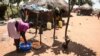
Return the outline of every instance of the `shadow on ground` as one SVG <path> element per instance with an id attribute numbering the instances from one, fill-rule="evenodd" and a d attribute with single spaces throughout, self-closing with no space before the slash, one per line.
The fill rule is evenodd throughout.
<path id="1" fill-rule="evenodd" d="M 54 52 L 56 56 L 57 55 L 61 53 L 61 52 L 65 54 L 75 53 L 74 54 L 74 55 L 81 56 L 96 56 L 96 52 L 95 52 L 92 50 L 82 45 L 75 42 L 70 41 L 68 45 L 68 49 L 66 50 L 65 51 L 62 47 L 62 42 L 56 41 L 54 42 L 57 44 L 52 46 L 54 47 L 50 49 L 52 49 L 52 52 Z"/>
<path id="2" fill-rule="evenodd" d="M 96 56 L 96 52 L 95 52 L 89 48 L 86 47 L 82 45 L 75 42 L 70 41 L 68 45 L 68 49 L 66 50 L 65 51 L 62 47 L 62 42 L 55 40 L 55 42 L 54 42 L 52 47 L 47 46 L 46 44 L 42 43 L 43 47 L 39 49 L 34 49 L 32 48 L 31 52 L 32 50 L 33 54 L 32 56 L 36 55 L 40 55 L 41 54 L 46 53 L 46 50 L 51 49 L 52 51 L 50 52 L 52 52 L 56 55 L 62 54 L 61 53 L 61 52 L 67 55 L 71 53 L 74 53 L 74 55 L 81 56 Z M 9 53 L 8 53 L 3 56 L 24 56 L 28 53 L 18 53 L 14 51 Z M 38 40 L 31 39 L 33 40 L 29 40 L 29 41 L 34 42 Z"/>
<path id="3" fill-rule="evenodd" d="M 42 44 L 41 46 L 43 46 L 39 49 L 34 49 L 33 47 L 31 51 L 35 53 L 31 56 L 38 55 L 39 55 L 43 53 L 46 53 L 46 49 L 47 51 L 50 47 L 43 43 Z M 39 42 L 39 41 L 32 38 L 33 39 L 28 40 L 31 41 L 32 43 L 35 42 Z"/>
<path id="4" fill-rule="evenodd" d="M 0 21 L 0 26 L 6 25 L 7 24 L 3 21 Z"/>
<path id="5" fill-rule="evenodd" d="M 74 55 L 81 56 L 96 56 L 96 52 L 95 52 L 89 48 L 86 47 L 82 45 L 75 42 L 72 42 L 72 40 L 69 44 L 68 49 L 68 53 L 73 52 L 76 54 Z"/>
<path id="6" fill-rule="evenodd" d="M 55 40 L 53 44 L 51 49 L 53 50 L 51 52 L 55 53 L 55 55 L 61 54 L 60 53 L 60 51 L 64 51 L 62 47 L 62 42 L 60 42 L 56 40 Z"/>
<path id="7" fill-rule="evenodd" d="M 13 51 L 4 55 L 5 56 L 24 56 L 29 52 L 31 51 L 25 52 L 19 52 Z"/>

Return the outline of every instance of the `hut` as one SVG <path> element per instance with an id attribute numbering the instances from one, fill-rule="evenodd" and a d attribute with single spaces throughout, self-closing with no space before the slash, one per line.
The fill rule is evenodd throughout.
<path id="1" fill-rule="evenodd" d="M 24 15 L 29 15 L 28 16 L 28 22 L 32 21 L 33 23 L 34 21 L 34 25 L 35 24 L 37 17 L 37 14 L 40 14 L 38 16 L 39 16 L 38 21 L 39 24 L 39 21 L 43 21 L 43 24 L 45 27 L 47 22 L 52 22 L 53 24 L 53 19 L 55 16 L 55 20 L 58 22 L 60 20 L 62 20 L 62 16 L 67 16 L 67 7 L 68 5 L 62 0 L 32 0 L 30 1 L 23 6 L 24 8 L 23 12 L 24 10 Z M 26 12 L 27 10 L 27 14 Z M 65 8 L 66 8 L 66 9 L 65 10 Z M 39 13 L 37 13 L 37 12 L 38 12 Z M 25 17 L 26 17 L 27 16 L 25 16 Z M 24 17 L 24 19 L 25 19 L 25 18 Z"/>
<path id="2" fill-rule="evenodd" d="M 47 7 L 51 9 L 56 8 L 57 11 L 58 9 L 58 14 L 59 14 L 63 17 L 69 16 L 68 15 L 68 4 L 63 0 L 51 0 L 46 2 L 48 3 L 46 4 L 50 5 Z"/>
<path id="3" fill-rule="evenodd" d="M 93 11 L 92 15 L 94 15 L 98 17 L 99 20 L 100 16 L 100 9 L 98 8 L 94 8 Z"/>
<path id="4" fill-rule="evenodd" d="M 46 4 L 46 0 L 29 0 L 28 3 L 31 4 L 38 4 L 36 5 L 44 6 L 45 8 Z"/>
<path id="5" fill-rule="evenodd" d="M 31 22 L 30 21 L 34 23 L 35 26 L 36 24 L 37 19 L 38 21 L 38 26 L 42 20 L 43 21 L 42 25 L 43 23 L 43 27 L 46 27 L 46 23 L 49 21 L 52 22 L 53 20 L 52 21 L 53 17 L 53 13 L 52 10 L 47 9 L 44 2 L 43 4 L 42 1 L 43 0 L 33 0 L 35 1 L 31 1 L 27 3 L 22 6 L 21 5 L 21 10 L 23 17 L 22 15 L 23 19 L 22 17 L 23 21 Z M 22 13 L 22 11 L 23 11 L 23 12 Z M 26 21 L 26 19 L 27 19 L 27 20 Z"/>
<path id="6" fill-rule="evenodd" d="M 86 3 L 87 4 L 85 4 L 81 6 L 80 7 L 80 14 L 83 15 L 91 15 L 91 14 L 93 10 L 92 11 L 92 6 L 90 6 L 90 5 Z"/>
<path id="7" fill-rule="evenodd" d="M 79 9 L 79 5 L 74 5 L 73 8 L 72 12 L 73 12 L 77 13 Z"/>

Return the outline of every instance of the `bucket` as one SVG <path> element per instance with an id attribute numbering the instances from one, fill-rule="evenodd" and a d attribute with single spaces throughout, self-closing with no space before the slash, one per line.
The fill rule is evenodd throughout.
<path id="1" fill-rule="evenodd" d="M 32 44 L 32 48 L 37 49 L 39 49 L 43 46 L 39 43 L 41 42 L 36 41 L 38 42 L 33 42 Z"/>

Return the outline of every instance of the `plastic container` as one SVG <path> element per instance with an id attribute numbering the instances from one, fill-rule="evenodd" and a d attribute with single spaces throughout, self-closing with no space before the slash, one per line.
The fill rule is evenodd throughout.
<path id="1" fill-rule="evenodd" d="M 52 25 L 51 22 L 47 22 L 47 29 L 50 30 L 52 29 Z"/>
<path id="2" fill-rule="evenodd" d="M 61 29 L 63 25 L 62 21 L 59 21 L 59 26 Z"/>
<path id="3" fill-rule="evenodd" d="M 32 48 L 37 49 L 39 49 L 43 46 L 39 43 L 41 42 L 33 42 L 32 44 Z"/>
<path id="4" fill-rule="evenodd" d="M 25 52 L 30 50 L 31 48 L 31 42 L 28 42 L 26 43 L 23 42 L 19 44 L 19 47 L 21 51 Z"/>

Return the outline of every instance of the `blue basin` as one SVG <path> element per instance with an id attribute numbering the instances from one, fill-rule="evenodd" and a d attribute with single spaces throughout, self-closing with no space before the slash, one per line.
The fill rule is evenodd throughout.
<path id="1" fill-rule="evenodd" d="M 20 43 L 19 46 L 20 50 L 23 51 L 29 51 L 31 48 L 31 42 L 26 42 L 28 43 Z"/>

